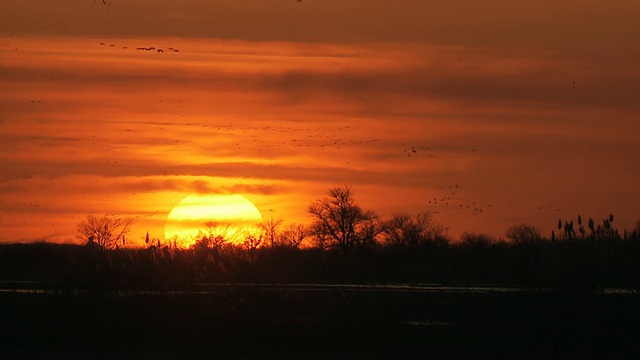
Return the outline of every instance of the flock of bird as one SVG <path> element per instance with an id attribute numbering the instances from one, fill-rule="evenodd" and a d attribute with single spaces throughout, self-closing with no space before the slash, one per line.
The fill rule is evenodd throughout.
<path id="1" fill-rule="evenodd" d="M 455 196 L 457 192 L 451 192 L 449 196 L 435 197 L 427 202 L 429 206 L 433 205 L 434 206 L 445 207 L 460 211 L 465 210 L 471 211 L 471 215 L 476 215 L 480 214 L 484 212 L 484 208 L 481 202 Z M 491 204 L 484 204 L 485 207 L 491 207 Z"/>
<path id="2" fill-rule="evenodd" d="M 411 146 L 410 148 L 406 148 L 402 151 L 409 157 L 416 156 L 419 154 L 419 149 L 421 154 L 422 151 L 432 152 L 430 147 L 420 147 L 416 148 L 415 146 Z M 434 155 L 430 153 L 428 153 L 428 154 L 429 159 L 434 157 Z M 403 146 L 407 146 L 408 145 L 404 143 L 400 144 Z"/>
<path id="3" fill-rule="evenodd" d="M 190 133 L 197 133 L 199 137 L 205 136 L 218 145 L 216 151 L 231 154 L 250 154 L 256 157 L 285 156 L 303 154 L 311 154 L 325 151 L 328 158 L 335 158 L 337 163 L 342 162 L 346 170 L 357 164 L 366 166 L 366 160 L 358 160 L 351 155 L 360 147 L 379 144 L 380 149 L 388 148 L 392 152 L 394 147 L 399 150 L 397 160 L 402 160 L 401 154 L 408 154 L 407 165 L 411 167 L 414 160 L 420 157 L 433 158 L 437 156 L 438 151 L 436 147 L 419 144 L 412 146 L 405 143 L 394 144 L 381 137 L 362 138 L 362 130 L 358 126 L 316 127 L 261 125 L 240 127 L 232 123 L 221 123 L 215 120 L 203 121 L 190 121 L 160 122 L 154 123 L 158 130 L 174 133 L 183 133 L 188 137 Z M 425 205 L 435 213 L 443 211 L 468 212 L 472 215 L 480 215 L 485 213 L 492 205 L 484 201 L 464 197 L 465 192 L 459 183 L 453 183 L 435 188 L 438 195 L 425 201 Z M 183 101 L 164 101 L 165 105 L 172 104 L 181 109 L 184 105 Z M 171 170 L 161 173 L 167 176 L 175 175 Z M 358 134 L 358 139 L 351 135 Z"/>
<path id="4" fill-rule="evenodd" d="M 382 138 L 376 137 L 368 139 L 349 139 L 345 134 L 353 130 L 350 126 L 344 126 L 331 129 L 305 129 L 296 127 L 278 126 L 262 126 L 258 130 L 254 129 L 241 129 L 229 124 L 202 123 L 192 122 L 184 123 L 162 122 L 158 128 L 162 131 L 168 130 L 179 126 L 195 126 L 211 130 L 217 133 L 237 135 L 243 141 L 233 142 L 234 150 L 246 149 L 249 145 L 259 154 L 269 151 L 285 152 L 297 149 L 311 152 L 316 151 L 323 151 L 328 152 L 336 150 L 350 151 L 358 147 L 377 143 L 386 142 Z M 458 183 L 440 186 L 440 195 L 426 200 L 426 205 L 436 213 L 440 210 L 467 212 L 473 215 L 484 214 L 492 205 L 487 202 L 469 199 L 463 196 L 464 190 Z M 437 156 L 437 148 L 401 143 L 397 150 L 399 155 L 404 157 L 404 161 L 412 161 L 421 157 L 432 158 Z M 100 42 L 99 46 L 159 54 L 174 53 L 180 53 L 179 49 L 174 47 L 139 46 L 117 45 L 112 43 Z M 68 18 L 60 19 L 45 25 L 45 31 L 55 27 L 66 27 L 70 20 L 78 19 L 74 14 Z M 36 207 L 41 205 L 31 202 L 20 202 L 12 205 L 20 207 Z M 110 9 L 112 2 L 105 0 L 94 0 L 93 3 L 100 3 Z M 23 181 L 33 178 L 29 177 L 13 177 L 11 181 Z M 9 42 L 0 42 L 2 48 L 13 47 Z M 109 165 L 117 165 L 119 160 L 105 160 Z M 572 90 L 576 91 L 576 82 L 574 79 L 570 85 Z M 175 175 L 173 171 L 160 171 L 164 175 Z M 31 103 L 41 103 L 41 100 L 30 100 Z M 272 141 L 273 137 L 286 140 Z M 0 205 L 5 205 L 5 200 L 0 199 Z M 275 133 L 281 134 L 274 137 L 268 135 Z M 475 147 L 471 151 L 478 151 Z M 284 138 L 282 134 L 289 135 Z M 298 4 L 303 0 L 297 0 Z M 538 209 L 543 210 L 542 205 Z M 177 107 L 182 108 L 182 104 Z"/>
<path id="5" fill-rule="evenodd" d="M 164 49 L 161 48 L 157 49 L 154 47 L 137 47 L 136 50 L 155 51 L 158 53 L 164 53 Z M 179 52 L 179 50 L 172 47 L 171 47 L 167 49 L 169 50 L 167 51 L 174 52 Z"/>
<path id="6" fill-rule="evenodd" d="M 171 52 L 176 53 L 180 52 L 180 50 L 174 47 L 161 48 L 157 48 L 153 46 L 149 47 L 136 47 L 135 50 L 140 51 L 147 51 L 154 52 L 160 54 L 162 54 L 166 52 Z M 116 48 L 117 47 L 126 50 L 130 49 L 132 47 L 126 46 L 118 46 L 115 44 L 108 44 L 104 42 L 99 42 L 100 46 L 104 46 L 112 48 Z"/>
<path id="7" fill-rule="evenodd" d="M 349 125 L 330 129 L 306 129 L 283 126 L 264 126 L 257 131 L 238 130 L 231 125 L 186 123 L 180 124 L 165 122 L 159 126 L 159 130 L 163 131 L 175 125 L 180 126 L 185 126 L 197 125 L 202 128 L 208 128 L 219 133 L 236 133 L 242 141 L 232 143 L 236 150 L 250 146 L 259 154 L 272 149 L 280 153 L 287 150 L 304 149 L 320 151 L 341 150 L 348 151 L 359 147 L 385 141 L 377 137 L 369 139 L 350 139 L 345 135 L 352 130 Z M 427 201 L 427 205 L 431 205 L 436 207 L 449 206 L 469 210 L 474 215 L 483 213 L 484 207 L 478 202 L 458 197 L 458 190 L 459 184 L 447 186 L 452 191 L 444 196 L 435 197 Z M 100 42 L 99 45 L 104 47 L 157 53 L 155 54 L 180 53 L 180 49 L 173 47 L 140 46 L 134 47 L 126 45 L 117 45 L 112 43 Z M 428 158 L 434 157 L 434 151 L 429 147 L 412 146 L 402 143 L 402 153 L 411 158 L 419 157 L 425 153 Z M 288 140 L 272 141 L 273 138 L 265 134 L 274 133 L 289 134 Z M 110 9 L 112 2 L 105 0 L 94 0 L 94 3 L 100 3 Z M 63 26 L 67 24 L 65 20 L 59 20 L 51 25 Z M 118 160 L 106 161 L 111 164 L 118 164 Z M 277 136 L 281 140 L 288 137 Z M 165 175 L 174 174 L 167 171 Z M 5 42 L 1 46 L 9 46 Z M 298 4 L 303 0 L 297 0 Z"/>

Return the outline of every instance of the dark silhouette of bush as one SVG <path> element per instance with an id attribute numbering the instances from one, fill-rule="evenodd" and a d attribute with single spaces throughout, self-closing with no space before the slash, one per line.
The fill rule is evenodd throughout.
<path id="1" fill-rule="evenodd" d="M 517 243 L 527 243 L 534 242 L 538 241 L 542 239 L 542 231 L 537 227 L 525 224 L 520 224 L 509 227 L 505 233 L 505 235 L 508 239 Z"/>
<path id="2" fill-rule="evenodd" d="M 122 249 L 104 250 L 75 245 L 39 244 L 0 245 L 0 281 L 35 281 L 57 286 L 98 290 L 141 288 L 170 289 L 189 287 L 202 282 L 365 282 L 469 284 L 491 284 L 522 287 L 596 290 L 608 287 L 640 288 L 640 281 L 636 275 L 640 270 L 640 241 L 636 238 L 615 238 L 605 241 L 575 238 L 553 241 L 547 239 L 525 242 L 507 242 L 480 234 L 465 233 L 459 242 L 429 241 L 412 250 L 389 246 L 371 248 L 347 255 L 340 250 L 302 249 L 285 246 L 264 247 L 251 249 L 231 244 L 215 247 L 200 245 L 187 250 L 153 246 L 146 249 Z"/>
<path id="3" fill-rule="evenodd" d="M 430 245 L 430 243 L 447 241 L 442 227 L 433 224 L 432 217 L 429 213 L 425 212 L 412 215 L 405 213 L 399 213 L 392 215 L 392 218 L 383 225 L 383 237 L 385 246 L 409 250 L 416 250 Z"/>
<path id="4" fill-rule="evenodd" d="M 292 223 L 287 226 L 282 232 L 276 233 L 275 239 L 275 246 L 280 247 L 289 247 L 298 248 L 309 238 L 311 231 L 309 227 L 303 224 Z"/>

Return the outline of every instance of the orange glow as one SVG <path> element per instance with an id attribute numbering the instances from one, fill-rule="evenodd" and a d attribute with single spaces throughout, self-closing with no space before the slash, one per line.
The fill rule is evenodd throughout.
<path id="1" fill-rule="evenodd" d="M 242 241 L 244 236 L 248 232 L 256 232 L 258 223 L 262 222 L 262 216 L 254 204 L 243 196 L 237 195 L 189 195 L 179 202 L 168 215 L 165 227 L 165 239 L 171 242 L 175 241 L 180 247 L 187 247 L 193 245 L 200 235 L 223 236 L 227 241 L 237 243 Z"/>
<path id="2" fill-rule="evenodd" d="M 494 10 L 482 23 L 425 11 L 424 1 L 410 0 L 390 7 L 384 2 L 371 2 L 386 21 L 378 21 L 361 7 L 342 6 L 345 2 L 311 2 L 302 7 L 283 2 L 246 6 L 230 1 L 212 11 L 211 2 L 197 1 L 159 10 L 154 2 L 142 0 L 134 5 L 122 1 L 110 11 L 97 4 L 20 7 L 17 2 L 0 3 L 0 164 L 0 241 L 75 241 L 75 223 L 88 214 L 117 214 L 134 218 L 129 245 L 142 245 L 147 231 L 153 239 L 165 237 L 165 222 L 174 205 L 188 194 L 245 194 L 263 212 L 270 209 L 285 222 L 308 223 L 307 205 L 337 184 L 353 185 L 358 203 L 384 217 L 397 212 L 431 212 L 454 236 L 468 230 L 500 236 L 509 225 L 525 222 L 550 230 L 560 217 L 614 212 L 622 229 L 636 220 L 638 166 L 638 92 L 637 41 L 623 46 L 624 26 L 635 31 L 635 22 L 616 20 L 616 26 L 600 26 L 597 41 L 586 38 L 563 47 L 556 34 L 572 35 L 551 26 L 525 33 L 535 37 L 547 31 L 550 38 L 522 41 L 518 31 L 492 32 Z M 481 31 L 467 33 L 473 38 L 462 39 L 460 32 L 472 25 L 486 30 L 489 41 L 472 41 Z M 229 22 L 211 21 L 212 13 L 230 19 L 223 10 L 231 7 L 246 14 Z M 195 219 L 192 228 L 200 228 L 207 219 Z M 528 26 L 531 22 L 514 20 L 513 26 Z M 165 52 L 136 50 L 152 46 Z M 378 27 L 394 19 L 402 24 Z M 446 29 L 446 33 L 426 35 L 437 29 Z M 461 22 L 459 27 L 450 26 L 451 18 Z M 347 16 L 345 11 L 357 11 L 359 16 Z M 403 16 L 388 16 L 388 12 L 402 12 Z M 171 23 L 184 15 L 185 23 Z M 446 19 L 446 26 L 432 25 Z M 68 12 L 80 15 L 67 19 Z"/>

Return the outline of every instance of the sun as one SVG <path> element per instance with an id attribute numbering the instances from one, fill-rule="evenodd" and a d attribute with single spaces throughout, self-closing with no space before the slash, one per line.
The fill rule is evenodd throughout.
<path id="1" fill-rule="evenodd" d="M 263 220 L 260 212 L 253 203 L 243 196 L 238 194 L 231 195 L 190 195 L 181 200 L 169 213 L 165 225 L 165 239 L 181 247 L 189 247 L 195 243 L 199 235 L 206 233 L 223 236 L 228 242 L 238 242 L 246 231 L 254 231 Z"/>

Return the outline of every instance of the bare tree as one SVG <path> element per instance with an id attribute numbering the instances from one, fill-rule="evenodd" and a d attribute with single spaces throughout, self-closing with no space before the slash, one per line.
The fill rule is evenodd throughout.
<path id="1" fill-rule="evenodd" d="M 77 224 L 78 238 L 96 246 L 103 249 L 113 249 L 125 242 L 125 236 L 128 232 L 133 219 L 109 216 L 98 217 L 89 215 Z"/>
<path id="2" fill-rule="evenodd" d="M 251 251 L 253 251 L 260 247 L 263 242 L 264 238 L 262 234 L 248 234 L 244 239 L 241 245 L 245 249 Z"/>
<path id="3" fill-rule="evenodd" d="M 233 226 L 229 223 L 212 221 L 208 221 L 204 223 L 204 227 L 200 229 L 197 235 L 196 243 L 200 246 L 204 246 L 210 248 L 217 248 L 221 247 L 229 242 L 231 238 L 235 235 Z"/>
<path id="4" fill-rule="evenodd" d="M 264 231 L 265 235 L 265 239 L 267 243 L 271 248 L 277 243 L 278 229 L 283 221 L 281 218 L 273 219 L 275 218 L 271 217 L 269 219 L 264 221 L 257 226 Z"/>
<path id="5" fill-rule="evenodd" d="M 497 242 L 494 238 L 489 235 L 481 233 L 476 233 L 464 232 L 460 237 L 460 241 L 459 245 L 468 249 L 477 251 L 478 250 L 485 250 L 496 244 Z"/>
<path id="6" fill-rule="evenodd" d="M 525 243 L 534 242 L 542 239 L 542 231 L 537 227 L 525 224 L 520 224 L 509 227 L 505 233 L 506 237 L 514 242 L 519 243 Z"/>
<path id="7" fill-rule="evenodd" d="M 376 238 L 382 229 L 379 219 L 373 211 L 366 211 L 354 203 L 351 187 L 346 186 L 329 189 L 329 197 L 318 199 L 309 206 L 308 213 L 313 217 L 314 221 L 311 227 L 311 232 L 317 242 L 318 246 L 322 248 L 338 248 L 345 252 L 375 244 Z"/>
<path id="8" fill-rule="evenodd" d="M 397 246 L 407 248 L 416 248 L 428 242 L 443 239 L 444 237 L 442 228 L 437 226 L 432 225 L 432 217 L 429 213 L 425 212 L 412 215 L 402 213 L 394 214 L 390 220 L 385 225 L 384 229 L 385 239 L 388 245 Z"/>
<path id="9" fill-rule="evenodd" d="M 276 245 L 281 246 L 298 248 L 309 236 L 310 234 L 310 229 L 303 224 L 292 223 L 287 226 L 282 232 L 280 232 L 276 238 Z"/>

